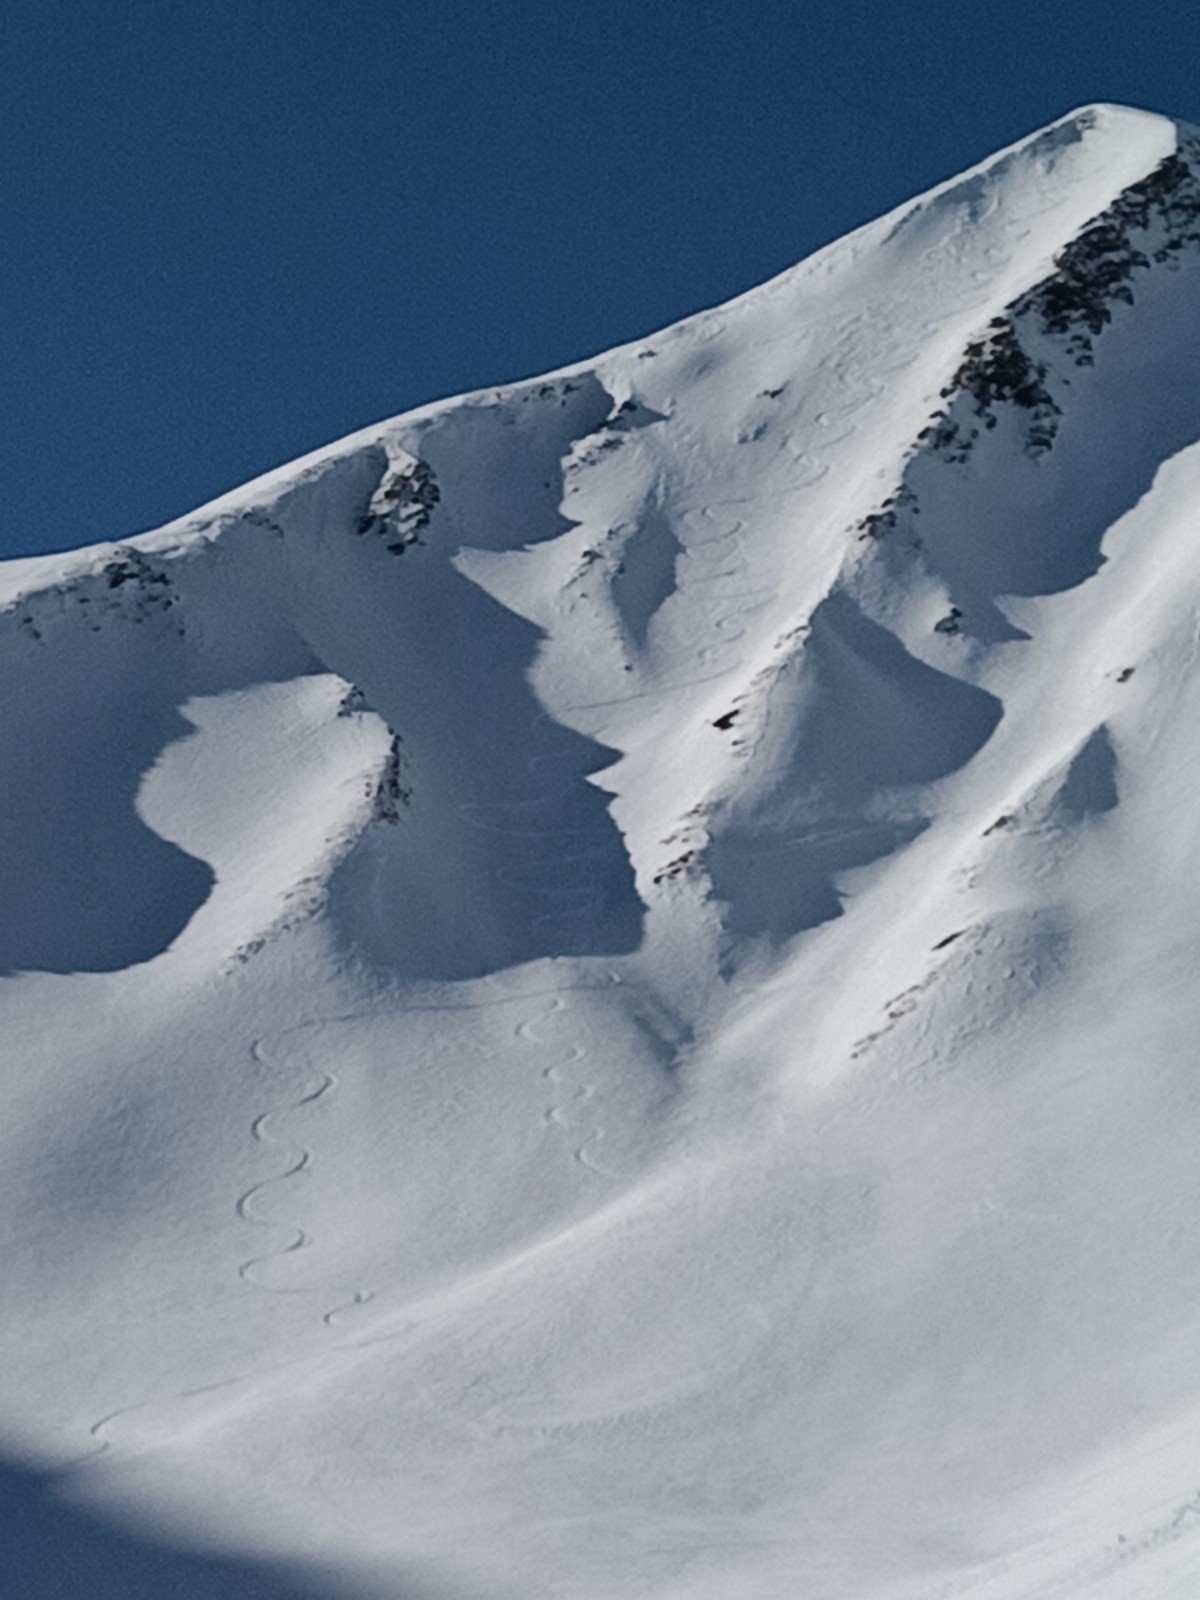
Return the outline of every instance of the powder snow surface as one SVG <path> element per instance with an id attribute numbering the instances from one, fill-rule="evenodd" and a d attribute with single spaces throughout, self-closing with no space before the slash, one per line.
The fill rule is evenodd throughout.
<path id="1" fill-rule="evenodd" d="M 0 1594 L 435 1600 L 1128 1600 L 1195 1595 L 1200 1581 L 1200 1011 L 1200 160 L 1194 133 L 1162 118 L 1099 106 L 1077 113 L 726 306 L 553 377 L 439 403 L 366 431 L 153 534 L 0 570 L 0 905 L 2 1309 L 0 1324 Z"/>

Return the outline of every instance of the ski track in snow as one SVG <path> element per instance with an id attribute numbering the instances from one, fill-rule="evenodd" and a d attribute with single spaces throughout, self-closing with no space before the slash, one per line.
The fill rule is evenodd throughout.
<path id="1" fill-rule="evenodd" d="M 252 1184 L 237 1200 L 235 1210 L 251 1226 L 288 1234 L 287 1241 L 274 1250 L 247 1258 L 237 1267 L 239 1279 L 263 1293 L 286 1295 L 318 1295 L 330 1293 L 329 1285 L 271 1285 L 259 1283 L 252 1275 L 255 1268 L 274 1261 L 281 1261 L 312 1246 L 313 1238 L 302 1226 L 293 1227 L 256 1215 L 252 1205 L 257 1196 L 286 1184 L 311 1168 L 315 1156 L 308 1145 L 290 1146 L 270 1133 L 267 1126 L 272 1119 L 289 1117 L 335 1093 L 339 1082 L 336 1072 L 325 1072 L 316 1086 L 289 1103 L 260 1112 L 251 1123 L 250 1134 L 255 1143 L 269 1148 L 294 1152 L 287 1168 Z M 337 1318 L 373 1299 L 371 1290 L 358 1287 L 335 1291 L 348 1297 L 323 1313 L 322 1320 L 331 1329 Z M 277 1066 L 276 1059 L 265 1052 L 262 1037 L 252 1042 L 250 1056 L 259 1066 Z M 278 1040 L 329 1025 L 328 1021 L 319 1020 L 300 1024 L 281 1035 L 273 1036 Z M 342 1017 L 332 1021 L 354 1020 Z"/>
<path id="2" fill-rule="evenodd" d="M 236 1269 L 239 1279 L 260 1293 L 289 1296 L 318 1296 L 330 1293 L 330 1285 L 266 1285 L 254 1280 L 254 1268 L 285 1259 L 311 1247 L 313 1239 L 306 1229 L 255 1215 L 252 1205 L 257 1196 L 284 1185 L 311 1168 L 316 1157 L 308 1145 L 292 1145 L 271 1135 L 267 1125 L 273 1119 L 287 1117 L 321 1101 L 336 1091 L 339 1081 L 335 1072 L 322 1073 L 319 1083 L 294 1100 L 258 1113 L 249 1127 L 252 1140 L 265 1149 L 291 1151 L 292 1158 L 284 1170 L 255 1182 L 240 1195 L 235 1204 L 236 1214 L 249 1226 L 289 1235 L 277 1249 L 245 1258 Z M 261 1375 L 250 1372 L 120 1406 L 105 1414 L 87 1429 L 99 1448 L 65 1464 L 73 1469 L 110 1452 L 115 1447 L 107 1432 L 112 1424 L 125 1417 L 228 1388 Z M 373 1300 L 373 1292 L 363 1287 L 338 1291 L 347 1297 L 322 1313 L 321 1321 L 331 1330 L 341 1316 Z M 350 1015 L 299 1024 L 275 1037 L 279 1039 L 332 1023 L 358 1020 Z M 271 1067 L 276 1061 L 264 1051 L 265 1039 L 253 1040 L 248 1054 L 260 1067 Z"/>
<path id="3" fill-rule="evenodd" d="M 471 828 L 510 839 L 537 843 L 553 867 L 594 863 L 607 849 L 607 837 L 592 830 L 565 829 L 552 826 L 514 826 L 513 811 L 535 808 L 552 815 L 571 795 L 567 785 L 550 791 L 538 790 L 536 801 L 510 805 L 481 803 L 459 804 L 458 811 Z M 600 892 L 587 884 L 559 889 L 538 883 L 531 872 L 496 868 L 496 876 L 506 887 L 522 890 L 540 901 L 557 901 L 556 907 L 533 914 L 532 925 L 545 927 L 565 918 L 583 917 L 594 911 L 600 902 Z M 571 1104 L 581 1109 L 596 1096 L 595 1084 L 584 1082 L 567 1098 L 564 1073 L 586 1058 L 586 1050 L 576 1041 L 566 1056 L 542 1070 L 543 1081 L 564 1094 L 544 1111 L 542 1120 L 570 1135 L 575 1131 L 567 1113 Z M 544 1046 L 546 1041 L 534 1030 L 566 1010 L 565 1000 L 556 992 L 544 1014 L 516 1025 L 515 1037 L 534 1046 Z M 605 1139 L 604 1128 L 595 1128 L 573 1151 L 573 1160 L 598 1176 L 615 1177 L 591 1158 L 587 1149 Z M 535 780 L 551 758 L 534 755 L 527 764 L 528 774 Z M 581 841 L 595 839 L 595 845 L 576 848 Z"/>
<path id="4" fill-rule="evenodd" d="M 108 1435 L 109 1426 L 123 1418 L 180 1400 L 190 1399 L 231 1387 L 247 1379 L 244 1374 L 176 1392 L 166 1396 L 158 1396 L 116 1408 L 89 1426 L 88 1435 L 97 1442 L 95 1449 L 64 1463 L 61 1470 L 71 1471 L 96 1460 L 117 1448 Z"/>
<path id="5" fill-rule="evenodd" d="M 256 1114 L 249 1129 L 253 1142 L 268 1149 L 291 1151 L 292 1159 L 284 1169 L 254 1183 L 236 1200 L 235 1212 L 248 1225 L 290 1235 L 277 1249 L 248 1257 L 237 1267 L 238 1278 L 260 1293 L 285 1296 L 318 1296 L 329 1293 L 329 1284 L 263 1285 L 252 1276 L 255 1267 L 290 1257 L 312 1246 L 313 1238 L 304 1228 L 255 1215 L 253 1199 L 311 1169 L 316 1158 L 310 1147 L 275 1138 L 266 1127 L 271 1118 L 286 1118 L 334 1094 L 339 1081 L 335 1073 L 325 1072 L 318 1083 L 295 1099 Z M 88 1427 L 97 1448 L 63 1463 L 61 1471 L 76 1470 L 119 1448 L 108 1429 L 121 1419 L 259 1380 L 281 1369 L 270 1366 L 117 1406 Z M 497 995 L 487 1000 L 465 1003 L 411 1004 L 404 1009 L 414 1013 L 455 1014 L 543 999 L 550 1003 L 535 1019 L 515 1025 L 514 1037 L 538 1049 L 546 1043 L 533 1029 L 563 1012 L 572 989 L 546 989 Z M 586 1082 L 554 1099 L 543 1115 L 543 1121 L 577 1138 L 580 1131 L 567 1116 L 571 1105 L 586 1106 L 595 1096 L 595 1087 Z M 423 1325 L 394 1312 L 399 1324 L 385 1333 L 348 1338 L 337 1347 L 355 1349 L 396 1342 Z M 345 1314 L 373 1301 L 374 1292 L 362 1287 L 340 1291 L 348 1297 L 322 1313 L 322 1322 L 331 1330 Z M 571 1088 L 562 1072 L 586 1058 L 586 1050 L 574 1043 L 566 1056 L 542 1069 L 542 1078 L 557 1092 Z M 618 1177 L 590 1158 L 587 1147 L 602 1141 L 606 1130 L 596 1126 L 572 1151 L 572 1160 L 598 1177 Z M 358 1013 L 304 1022 L 271 1037 L 278 1041 L 305 1031 L 361 1020 Z M 275 1065 L 261 1038 L 253 1040 L 248 1054 L 259 1066 Z M 580 984 L 576 991 L 583 994 L 603 993 L 605 984 Z M 302 1357 L 286 1365 L 303 1365 L 308 1357 Z"/>
<path id="6" fill-rule="evenodd" d="M 568 1074 L 579 1063 L 587 1059 L 587 1051 L 576 1041 L 570 1047 L 568 1053 L 542 1070 L 542 1078 L 556 1093 L 556 1097 L 542 1115 L 545 1123 L 561 1130 L 568 1138 L 575 1139 L 582 1130 L 576 1125 L 572 1112 L 582 1112 L 597 1097 L 595 1084 L 586 1080 L 576 1085 Z M 544 1048 L 548 1042 L 538 1030 L 567 1011 L 566 1002 L 557 993 L 542 1014 L 518 1024 L 514 1032 L 517 1038 L 536 1047 Z M 606 1130 L 599 1124 L 589 1130 L 581 1143 L 573 1144 L 572 1159 L 581 1166 L 603 1178 L 614 1178 L 618 1176 L 593 1159 L 588 1149 L 604 1141 Z"/>

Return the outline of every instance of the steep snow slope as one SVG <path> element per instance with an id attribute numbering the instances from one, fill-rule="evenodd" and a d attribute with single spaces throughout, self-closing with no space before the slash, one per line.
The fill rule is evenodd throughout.
<path id="1" fill-rule="evenodd" d="M 324 1596 L 674 1600 L 1035 1600 L 1192 1595 L 1200 1567 L 1197 991 L 1200 566 L 1193 549 L 1200 466 L 1200 137 L 1160 118 L 1103 106 L 1079 112 L 722 308 L 556 376 L 425 407 L 278 472 L 153 535 L 4 569 L 0 988 L 5 1056 L 1 1414 L 13 1459 L 57 1474 L 63 1495 L 151 1539 L 307 1564 Z M 110 1541 L 77 1592 L 142 1594 L 140 1573 Z M 62 1580 L 26 1545 L 20 1593 L 48 1600 Z"/>

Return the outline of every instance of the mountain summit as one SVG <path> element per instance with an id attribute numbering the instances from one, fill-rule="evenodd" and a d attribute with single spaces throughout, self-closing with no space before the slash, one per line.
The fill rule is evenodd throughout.
<path id="1" fill-rule="evenodd" d="M 366 430 L 151 534 L 0 568 L 0 715 L 4 1290 L 0 1406 L 13 1480 L 59 1496 L 96 1595 L 156 1596 L 147 1549 L 214 1548 L 307 1573 L 305 1595 L 403 1600 L 1127 1600 L 1192 1595 L 1200 1556 L 1200 1162 L 1200 813 L 1200 134 L 1161 117 L 1100 105 L 1076 112 L 727 305 L 552 376 L 437 403 Z M 14 1532 L 30 1600 L 64 1593 L 33 1523 Z M 259 1594 L 213 1567 L 196 1596 Z"/>

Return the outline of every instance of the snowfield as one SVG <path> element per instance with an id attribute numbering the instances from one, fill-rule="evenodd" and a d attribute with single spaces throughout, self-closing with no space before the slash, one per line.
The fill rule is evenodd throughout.
<path id="1" fill-rule="evenodd" d="M 1073 114 L 726 306 L 553 376 L 438 403 L 364 431 L 147 536 L 0 568 L 1 1224 L 0 1593 L 16 1600 L 246 1600 L 1183 1600 L 1200 1588 L 1200 137 L 1162 117 L 1101 105 Z"/>

